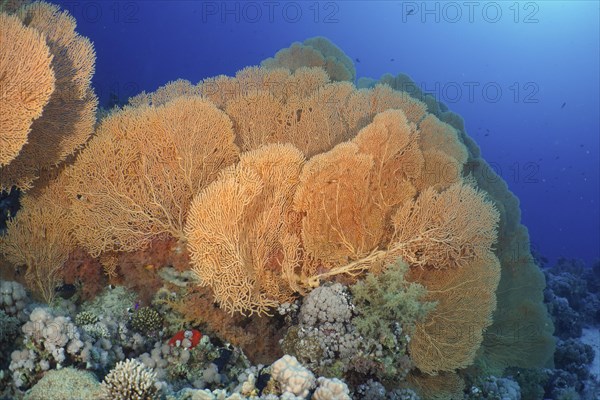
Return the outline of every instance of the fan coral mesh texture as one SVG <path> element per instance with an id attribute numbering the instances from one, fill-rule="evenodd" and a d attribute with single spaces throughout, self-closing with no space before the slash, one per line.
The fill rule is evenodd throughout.
<path id="1" fill-rule="evenodd" d="M 33 120 L 40 117 L 43 109 L 48 102 L 55 86 L 55 78 L 51 66 L 52 57 L 42 34 L 33 28 L 25 27 L 17 17 L 4 14 L 0 14 L 0 43 L 2 43 L 2 52 L 0 52 L 0 108 L 2 112 L 0 119 L 0 167 L 7 164 L 15 158 L 25 143 Z"/>
<path id="2" fill-rule="evenodd" d="M 268 308 L 292 299 L 292 292 L 280 275 L 281 266 L 294 261 L 292 252 L 287 251 L 285 217 L 289 211 L 294 188 L 298 181 L 301 166 L 304 160 L 302 153 L 290 145 L 270 145 L 258 150 L 243 154 L 237 167 L 224 170 L 219 179 L 208 187 L 193 201 L 186 229 L 194 270 L 203 285 L 210 285 L 215 292 L 215 296 L 227 310 L 240 312 L 253 311 L 263 312 Z"/>
<path id="3" fill-rule="evenodd" d="M 37 193 L 28 193 L 24 195 L 21 201 L 22 208 L 14 219 L 9 220 L 7 234 L 0 236 L 0 254 L 4 254 L 9 261 L 18 266 L 27 266 L 25 277 L 27 284 L 47 303 L 51 302 L 55 296 L 55 290 L 62 280 L 61 270 L 69 255 L 75 246 L 75 241 L 71 233 L 71 228 L 68 223 L 69 219 L 69 210 L 66 206 L 63 191 L 65 180 L 64 174 L 60 174 L 50 185 Z"/>
<path id="4" fill-rule="evenodd" d="M 68 173 L 70 178 L 67 190 L 73 202 L 72 217 L 76 239 L 94 256 L 107 251 L 132 251 L 144 248 L 153 240 L 170 236 L 179 239 L 184 237 L 183 228 L 192 197 L 216 178 L 219 171 L 236 159 L 238 150 L 233 141 L 233 134 L 229 118 L 210 103 L 197 97 L 181 97 L 163 106 L 153 107 L 144 106 L 137 108 L 130 107 L 105 119 L 95 135 Z"/>
<path id="5" fill-rule="evenodd" d="M 552 345 L 546 336 L 552 325 L 544 324 L 542 337 L 518 341 L 502 334 L 502 328 L 519 318 L 545 323 L 541 294 L 543 280 L 529 256 L 527 231 L 519 224 L 518 204 L 503 184 L 484 180 L 490 175 L 468 176 L 487 169 L 475 144 L 465 135 L 463 120 L 422 96 L 423 102 L 383 81 L 367 89 L 356 89 L 352 63 L 341 51 L 322 38 L 313 38 L 280 53 L 263 67 L 248 67 L 232 77 L 219 76 L 196 84 L 176 80 L 155 93 L 137 96 L 128 106 L 109 115 L 66 173 L 68 183 L 49 180 L 69 196 L 62 204 L 69 214 L 58 225 L 94 256 L 144 249 L 157 239 L 174 238 L 188 245 L 192 268 L 201 285 L 210 286 L 223 309 L 246 314 L 267 313 L 270 308 L 311 290 L 323 281 L 342 275 L 349 282 L 366 272 L 379 273 L 385 265 L 401 257 L 410 265 L 407 277 L 428 289 L 426 301 L 437 302 L 437 308 L 417 327 L 409 350 L 420 370 L 433 374 L 464 367 L 471 364 L 496 306 L 496 287 L 501 310 L 486 335 L 483 354 L 489 366 L 541 364 Z M 39 118 L 33 120 L 28 140 L 15 159 L 0 171 L 0 186 L 29 188 L 42 169 L 57 164 L 83 144 L 92 132 L 96 99 L 88 85 L 95 64 L 92 44 L 75 33 L 75 20 L 54 6 L 36 3 L 17 13 L 24 25 L 45 33 L 57 86 Z M 30 251 L 44 255 L 54 242 L 45 237 Z M 47 217 L 43 222 L 31 220 L 26 225 L 41 226 L 55 220 Z M 298 55 L 316 63 L 314 69 L 299 61 Z M 22 234 L 37 239 L 32 232 Z"/>
<path id="6" fill-rule="evenodd" d="M 76 23 L 74 18 L 65 11 L 61 12 L 57 6 L 42 2 L 36 2 L 19 10 L 17 15 L 26 26 L 39 32 L 45 36 L 47 45 L 52 56 L 51 67 L 55 77 L 55 89 L 43 110 L 43 114 L 33 121 L 27 142 L 22 148 L 17 157 L 8 165 L 0 168 L 0 189 L 8 190 L 14 185 L 23 190 L 29 190 L 41 170 L 59 164 L 81 147 L 91 135 L 96 121 L 96 113 L 97 99 L 91 87 L 91 79 L 95 65 L 95 52 L 90 41 L 75 32 Z M 20 58 L 30 58 L 29 54 L 21 53 Z"/>
<path id="7" fill-rule="evenodd" d="M 322 67 L 334 81 L 354 81 L 356 77 L 356 72 L 352 60 L 340 49 L 326 38 L 322 37 L 314 37 L 306 40 L 302 43 L 296 42 L 289 47 L 278 51 L 273 58 L 269 58 L 261 62 L 261 66 L 272 69 L 283 67 L 293 71 L 305 66 L 312 67 Z"/>

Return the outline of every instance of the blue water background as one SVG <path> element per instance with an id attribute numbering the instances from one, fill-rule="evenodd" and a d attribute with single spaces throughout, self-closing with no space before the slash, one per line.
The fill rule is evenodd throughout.
<path id="1" fill-rule="evenodd" d="M 256 64 L 293 42 L 319 35 L 329 37 L 355 61 L 358 76 L 378 77 L 385 73 L 407 73 L 426 91 L 434 94 L 465 119 L 467 131 L 481 147 L 483 155 L 508 183 L 511 190 L 520 198 L 523 222 L 529 227 L 533 245 L 552 262 L 560 256 L 581 258 L 588 263 L 600 256 L 599 168 L 599 3 L 595 1 L 495 2 L 307 2 L 123 1 L 66 1 L 54 1 L 73 13 L 78 23 L 78 31 L 94 42 L 97 55 L 96 72 L 93 82 L 102 105 L 108 105 L 111 92 L 124 100 L 142 90 L 151 91 L 171 80 L 183 78 L 195 83 L 204 78 L 221 74 L 232 75 L 243 67 Z"/>

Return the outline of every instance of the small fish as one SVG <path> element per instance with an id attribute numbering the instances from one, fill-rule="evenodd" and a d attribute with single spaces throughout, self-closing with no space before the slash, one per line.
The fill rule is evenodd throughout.
<path id="1" fill-rule="evenodd" d="M 391 58 L 390 61 L 393 62 L 396 60 L 393 58 Z"/>
<path id="2" fill-rule="evenodd" d="M 566 106 L 566 102 L 563 102 L 561 106 L 561 110 L 562 109 Z"/>
<path id="3" fill-rule="evenodd" d="M 414 14 L 415 10 L 416 9 L 412 9 L 408 10 L 406 14 L 407 16 L 412 15 Z"/>
<path id="4" fill-rule="evenodd" d="M 129 314 L 133 314 L 134 313 L 138 310 L 140 305 L 139 301 L 135 301 L 137 302 L 134 305 L 134 307 L 128 307 L 127 310 Z"/>
<path id="5" fill-rule="evenodd" d="M 266 371 L 266 368 L 262 368 L 259 372 L 258 377 L 255 384 L 256 389 L 258 389 L 259 393 L 266 387 L 271 379 L 271 374 L 262 371 Z"/>
<path id="6" fill-rule="evenodd" d="M 148 271 L 154 271 L 156 269 L 154 265 L 152 264 L 148 264 L 144 266 L 144 270 L 145 269 Z"/>
<path id="7" fill-rule="evenodd" d="M 485 133 L 484 136 L 487 137 L 489 136 L 489 133 Z"/>
<path id="8" fill-rule="evenodd" d="M 213 362 L 216 366 L 217 364 L 217 369 L 220 371 L 224 369 L 224 368 L 231 358 L 232 354 L 233 356 L 233 351 L 227 348 L 221 348 L 219 351 L 219 356 L 211 362 Z"/>
<path id="9" fill-rule="evenodd" d="M 358 63 L 360 63 L 360 59 L 359 58 L 355 58 L 355 61 Z"/>

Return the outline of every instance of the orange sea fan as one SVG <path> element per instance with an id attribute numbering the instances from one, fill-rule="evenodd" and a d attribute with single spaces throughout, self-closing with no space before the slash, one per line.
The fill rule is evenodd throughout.
<path id="1" fill-rule="evenodd" d="M 300 169 L 304 161 L 302 153 L 291 145 L 268 145 L 256 150 L 242 154 L 237 165 L 224 170 L 218 179 L 201 192 L 192 203 L 186 229 L 193 270 L 202 285 L 210 285 L 214 292 L 216 300 L 229 312 L 252 313 L 264 313 L 281 302 L 292 300 L 292 292 L 281 274 L 283 266 L 293 261 L 294 251 L 290 252 L 286 240 L 286 215 L 291 209 L 292 196 L 299 181 Z"/>
<path id="2" fill-rule="evenodd" d="M 51 67 L 52 56 L 46 44 L 44 35 L 32 28 L 25 27 L 17 17 L 0 13 L 0 41 L 2 48 L 0 55 L 0 108 L 2 112 L 0 116 L 0 174 L 3 174 L 2 166 L 7 164 L 14 159 L 25 144 L 31 128 L 32 121 L 40 117 L 55 87 L 55 77 Z"/>
<path id="3" fill-rule="evenodd" d="M 9 189 L 14 185 L 23 190 L 30 189 L 40 170 L 57 165 L 80 148 L 90 137 L 96 121 L 96 113 L 97 99 L 91 87 L 91 79 L 95 65 L 95 52 L 90 41 L 75 32 L 76 24 L 75 19 L 65 11 L 60 11 L 58 6 L 42 2 L 37 2 L 19 9 L 17 15 L 25 25 L 42 33 L 53 57 L 51 65 L 56 81 L 54 90 L 40 117 L 33 121 L 27 142 L 14 160 L 0 171 L 0 188 Z"/>
<path id="4" fill-rule="evenodd" d="M 233 142 L 234 138 L 231 123 L 228 117 L 209 102 L 198 97 L 182 97 L 159 107 L 129 107 L 106 118 L 99 127 L 96 134 L 68 172 L 70 177 L 67 191 L 73 200 L 72 219 L 77 240 L 94 256 L 106 251 L 132 251 L 144 248 L 153 240 L 168 236 L 184 241 L 183 229 L 192 197 L 216 178 L 220 170 L 237 160 L 238 149 Z"/>

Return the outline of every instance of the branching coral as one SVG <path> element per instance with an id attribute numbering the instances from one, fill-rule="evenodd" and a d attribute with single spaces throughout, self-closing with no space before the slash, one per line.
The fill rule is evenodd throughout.
<path id="1" fill-rule="evenodd" d="M 158 398 L 158 391 L 155 373 L 148 369 L 139 361 L 132 359 L 120 362 L 108 373 L 101 384 L 102 392 L 101 399 L 126 400 L 132 399 L 141 400 L 153 400 Z"/>

